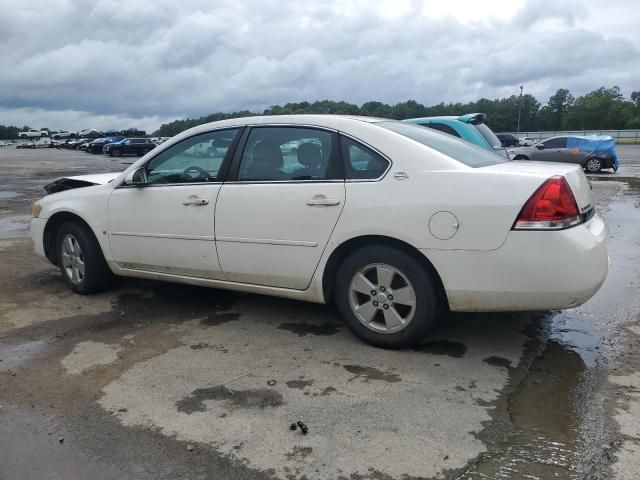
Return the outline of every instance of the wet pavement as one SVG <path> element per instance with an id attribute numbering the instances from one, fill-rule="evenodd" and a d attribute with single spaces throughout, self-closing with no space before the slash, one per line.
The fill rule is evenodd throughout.
<path id="1" fill-rule="evenodd" d="M 590 176 L 598 209 L 608 223 L 611 271 L 601 290 L 586 305 L 560 313 L 448 315 L 419 348 L 393 353 L 364 345 L 351 336 L 330 307 L 186 286 L 125 279 L 111 291 L 88 298 L 69 293 L 56 269 L 33 255 L 25 235 L 31 202 L 39 197 L 41 185 L 62 175 L 116 171 L 126 167 L 105 157 L 76 152 L 0 150 L 0 410 L 0 478 L 103 479 L 129 478 L 382 479 L 434 478 L 467 479 L 528 479 L 637 478 L 640 464 L 640 208 L 640 147 L 620 146 L 624 164 L 617 174 Z M 310 428 L 307 435 L 288 426 L 300 419 Z"/>

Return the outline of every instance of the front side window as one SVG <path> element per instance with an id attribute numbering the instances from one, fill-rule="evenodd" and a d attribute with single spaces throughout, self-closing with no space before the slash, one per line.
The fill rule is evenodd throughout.
<path id="1" fill-rule="evenodd" d="M 341 137 L 342 158 L 344 162 L 345 174 L 346 179 L 374 180 L 380 178 L 388 168 L 390 162 L 369 148 L 346 137 Z"/>
<path id="2" fill-rule="evenodd" d="M 217 181 L 220 168 L 223 162 L 230 152 L 230 148 L 240 129 L 230 129 L 200 134 L 184 140 L 172 146 L 155 157 L 147 165 L 147 180 L 149 184 L 168 184 L 210 182 Z"/>
<path id="3" fill-rule="evenodd" d="M 310 128 L 284 127 L 254 127 L 249 134 L 240 162 L 238 174 L 238 181 L 271 181 L 324 180 L 340 178 L 336 165 L 334 147 L 334 135 L 327 131 Z"/>
<path id="4" fill-rule="evenodd" d="M 552 138 L 547 140 L 543 142 L 545 148 L 566 148 L 567 141 L 566 137 L 559 137 L 555 138 Z"/>

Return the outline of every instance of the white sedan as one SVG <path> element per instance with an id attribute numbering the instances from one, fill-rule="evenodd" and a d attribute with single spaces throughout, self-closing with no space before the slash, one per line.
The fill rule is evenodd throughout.
<path id="1" fill-rule="evenodd" d="M 391 120 L 338 116 L 311 115 L 243 118 L 205 124 L 181 133 L 138 160 L 123 173 L 56 183 L 58 191 L 33 204 L 32 234 L 36 251 L 58 265 L 69 288 L 84 295 L 107 288 L 114 275 L 166 280 L 323 303 L 335 302 L 348 327 L 362 340 L 381 347 L 400 348 L 419 341 L 444 311 L 503 311 L 565 309 L 582 304 L 599 289 L 608 272 L 605 224 L 595 211 L 589 185 L 578 165 L 507 161 L 504 157 L 436 131 Z M 300 141 L 295 155 L 283 155 L 283 146 Z M 203 156 L 192 153 L 216 145 L 214 155 Z"/>

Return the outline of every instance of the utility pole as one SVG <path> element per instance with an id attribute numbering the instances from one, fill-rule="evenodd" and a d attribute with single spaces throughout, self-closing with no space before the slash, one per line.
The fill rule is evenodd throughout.
<path id="1" fill-rule="evenodd" d="M 521 107 L 523 91 L 523 85 L 522 85 L 518 88 L 520 88 L 520 92 L 518 106 L 518 111 L 517 130 L 518 135 L 520 132 L 520 127 L 521 111 Z"/>

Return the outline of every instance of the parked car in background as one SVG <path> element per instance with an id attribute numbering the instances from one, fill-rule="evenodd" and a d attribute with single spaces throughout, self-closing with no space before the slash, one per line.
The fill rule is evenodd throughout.
<path id="1" fill-rule="evenodd" d="M 9 142 L 3 141 L 0 140 L 0 147 L 4 147 L 12 145 Z"/>
<path id="2" fill-rule="evenodd" d="M 614 138 L 607 136 L 556 136 L 535 144 L 531 147 L 510 150 L 513 160 L 529 160 L 551 162 L 562 162 L 576 164 L 591 173 L 596 173 L 604 169 L 612 169 L 617 172 L 619 164 Z"/>
<path id="3" fill-rule="evenodd" d="M 73 135 L 69 132 L 64 130 L 60 130 L 52 134 L 52 138 L 56 140 L 63 139 L 71 138 L 71 135 Z"/>
<path id="4" fill-rule="evenodd" d="M 79 149 L 80 146 L 91 141 L 91 139 L 87 138 L 82 138 L 78 139 L 72 140 L 66 143 L 66 148 L 71 149 Z"/>
<path id="5" fill-rule="evenodd" d="M 540 141 L 530 137 L 523 137 L 519 139 L 519 146 L 532 146 Z"/>
<path id="6" fill-rule="evenodd" d="M 33 149 L 37 148 L 34 141 L 29 141 L 28 142 L 24 142 L 17 144 L 15 148 L 18 149 Z"/>
<path id="7" fill-rule="evenodd" d="M 487 311 L 550 310 L 576 307 L 597 293 L 608 272 L 607 228 L 595 209 L 588 180 L 577 165 L 509 161 L 491 151 L 429 129 L 398 121 L 333 115 L 285 115 L 233 119 L 201 125 L 181 133 L 119 174 L 91 176 L 92 187 L 77 177 L 81 187 L 46 196 L 33 205 L 31 230 L 36 252 L 58 265 L 63 279 L 72 290 L 83 295 L 107 289 L 114 275 L 148 278 L 272 295 L 321 303 L 335 303 L 347 326 L 361 339 L 379 347 L 399 348 L 418 343 L 444 311 Z M 210 145 L 220 145 L 213 156 L 195 156 L 189 151 L 206 151 Z M 298 140 L 297 155 L 285 155 L 282 148 Z"/>
<path id="8" fill-rule="evenodd" d="M 127 137 L 144 137 L 146 136 L 146 132 L 135 128 L 129 128 L 118 133 L 121 135 Z"/>
<path id="9" fill-rule="evenodd" d="M 485 123 L 486 115 L 482 113 L 473 113 L 460 116 L 425 117 L 403 120 L 406 122 L 415 124 L 437 130 L 460 138 L 483 148 L 490 150 L 508 158 L 508 154 L 495 134 Z"/>
<path id="10" fill-rule="evenodd" d="M 103 153 L 103 147 L 108 144 L 115 143 L 125 139 L 121 136 L 110 136 L 112 137 L 101 138 L 94 140 L 87 145 L 86 151 L 93 154 Z"/>
<path id="11" fill-rule="evenodd" d="M 510 134 L 497 133 L 496 135 L 500 141 L 502 146 L 505 147 L 519 146 L 519 142 L 517 138 Z"/>
<path id="12" fill-rule="evenodd" d="M 19 132 L 18 134 L 19 138 L 23 139 L 32 138 L 36 138 L 47 137 L 49 134 L 49 132 L 45 130 L 29 129 L 28 130 Z"/>
<path id="13" fill-rule="evenodd" d="M 156 147 L 156 146 L 150 139 L 144 138 L 128 138 L 116 143 L 106 144 L 103 148 L 103 153 L 111 155 L 113 157 L 118 157 L 124 155 L 144 155 Z"/>

